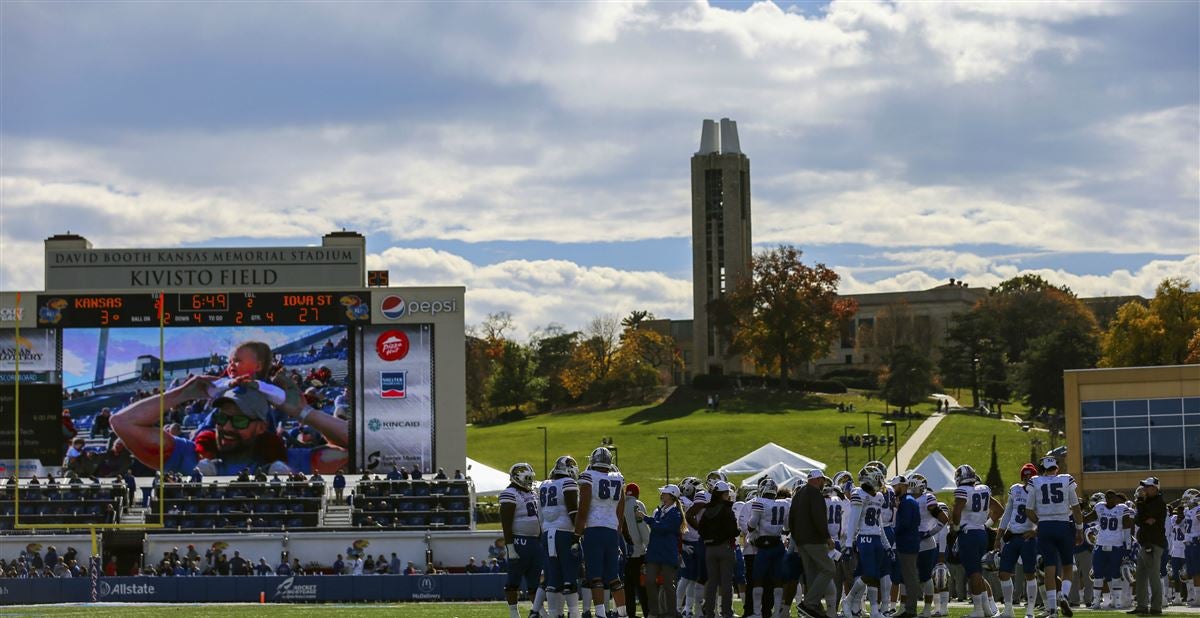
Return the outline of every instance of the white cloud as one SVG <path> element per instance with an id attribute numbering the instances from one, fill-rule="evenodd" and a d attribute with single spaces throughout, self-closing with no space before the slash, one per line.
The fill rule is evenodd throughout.
<path id="1" fill-rule="evenodd" d="M 563 260 L 510 260 L 488 265 L 477 265 L 449 252 L 426 249 L 393 248 L 369 257 L 370 268 L 388 268 L 392 281 L 415 285 L 463 285 L 467 286 L 466 319 L 468 324 L 480 323 L 489 313 L 504 311 L 511 313 L 522 337 L 537 328 L 556 323 L 572 328 L 580 328 L 592 317 L 603 314 L 623 315 L 635 309 L 648 310 L 660 317 L 691 318 L 691 282 L 650 271 L 628 271 L 605 267 L 587 267 Z"/>

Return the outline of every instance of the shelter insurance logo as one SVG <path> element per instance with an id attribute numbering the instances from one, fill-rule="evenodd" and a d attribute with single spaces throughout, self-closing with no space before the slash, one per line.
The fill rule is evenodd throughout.
<path id="1" fill-rule="evenodd" d="M 405 301 L 401 297 L 394 295 L 389 295 L 383 299 L 380 306 L 380 310 L 384 317 L 390 320 L 395 320 L 404 316 L 406 312 L 406 306 Z"/>
<path id="2" fill-rule="evenodd" d="M 410 347 L 409 339 L 404 332 L 397 330 L 389 330 L 384 332 L 377 338 L 376 347 L 377 353 L 380 359 L 387 362 L 393 362 L 401 360 L 406 357 L 409 351 Z"/>
<path id="3" fill-rule="evenodd" d="M 402 371 L 390 372 L 381 372 L 381 390 L 380 394 L 382 399 L 404 399 L 406 396 L 406 372 Z"/>

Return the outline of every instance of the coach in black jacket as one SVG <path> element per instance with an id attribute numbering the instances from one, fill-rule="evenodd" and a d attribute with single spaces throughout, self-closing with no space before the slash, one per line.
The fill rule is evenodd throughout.
<path id="1" fill-rule="evenodd" d="M 802 561 L 805 580 L 805 596 L 800 610 L 809 615 L 823 617 L 827 615 L 822 607 L 821 602 L 834 575 L 835 565 L 828 553 L 834 548 L 834 542 L 829 535 L 825 501 L 822 490 L 827 480 L 821 470 L 815 469 L 809 472 L 808 479 L 793 498 L 789 515 L 789 525 L 792 541 Z"/>
<path id="2" fill-rule="evenodd" d="M 1162 580 L 1158 575 L 1166 544 L 1165 524 L 1167 516 L 1166 504 L 1159 490 L 1159 481 L 1157 477 L 1149 477 L 1139 483 L 1145 495 L 1136 504 L 1137 540 L 1141 549 L 1138 555 L 1136 577 L 1136 608 L 1128 613 L 1142 615 L 1160 615 L 1162 611 L 1162 603 L 1163 591 Z"/>

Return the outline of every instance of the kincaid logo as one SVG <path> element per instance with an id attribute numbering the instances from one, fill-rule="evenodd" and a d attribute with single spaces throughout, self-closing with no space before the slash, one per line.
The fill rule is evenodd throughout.
<path id="1" fill-rule="evenodd" d="M 377 432 L 383 430 L 388 430 L 412 428 L 417 428 L 421 427 L 421 421 L 382 421 L 378 419 L 372 419 L 367 422 L 368 429 L 372 432 Z"/>
<path id="2" fill-rule="evenodd" d="M 315 584 L 295 584 L 294 577 L 288 577 L 277 586 L 275 595 L 275 599 L 284 600 L 316 600 L 318 595 L 318 586 Z"/>
<path id="3" fill-rule="evenodd" d="M 156 594 L 156 587 L 152 584 L 136 584 L 120 583 L 113 585 L 103 581 L 98 584 L 97 590 L 99 597 L 106 597 L 112 595 L 151 595 Z"/>

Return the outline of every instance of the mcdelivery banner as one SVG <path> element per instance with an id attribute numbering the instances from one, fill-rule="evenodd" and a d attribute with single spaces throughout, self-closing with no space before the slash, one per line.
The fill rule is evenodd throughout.
<path id="1" fill-rule="evenodd" d="M 428 324 L 397 324 L 365 327 L 360 330 L 362 357 L 362 386 L 363 400 L 357 428 L 357 452 L 360 469 L 387 472 L 396 464 L 409 468 L 415 465 L 428 472 L 433 468 L 433 426 L 434 412 L 433 389 L 433 326 Z"/>

